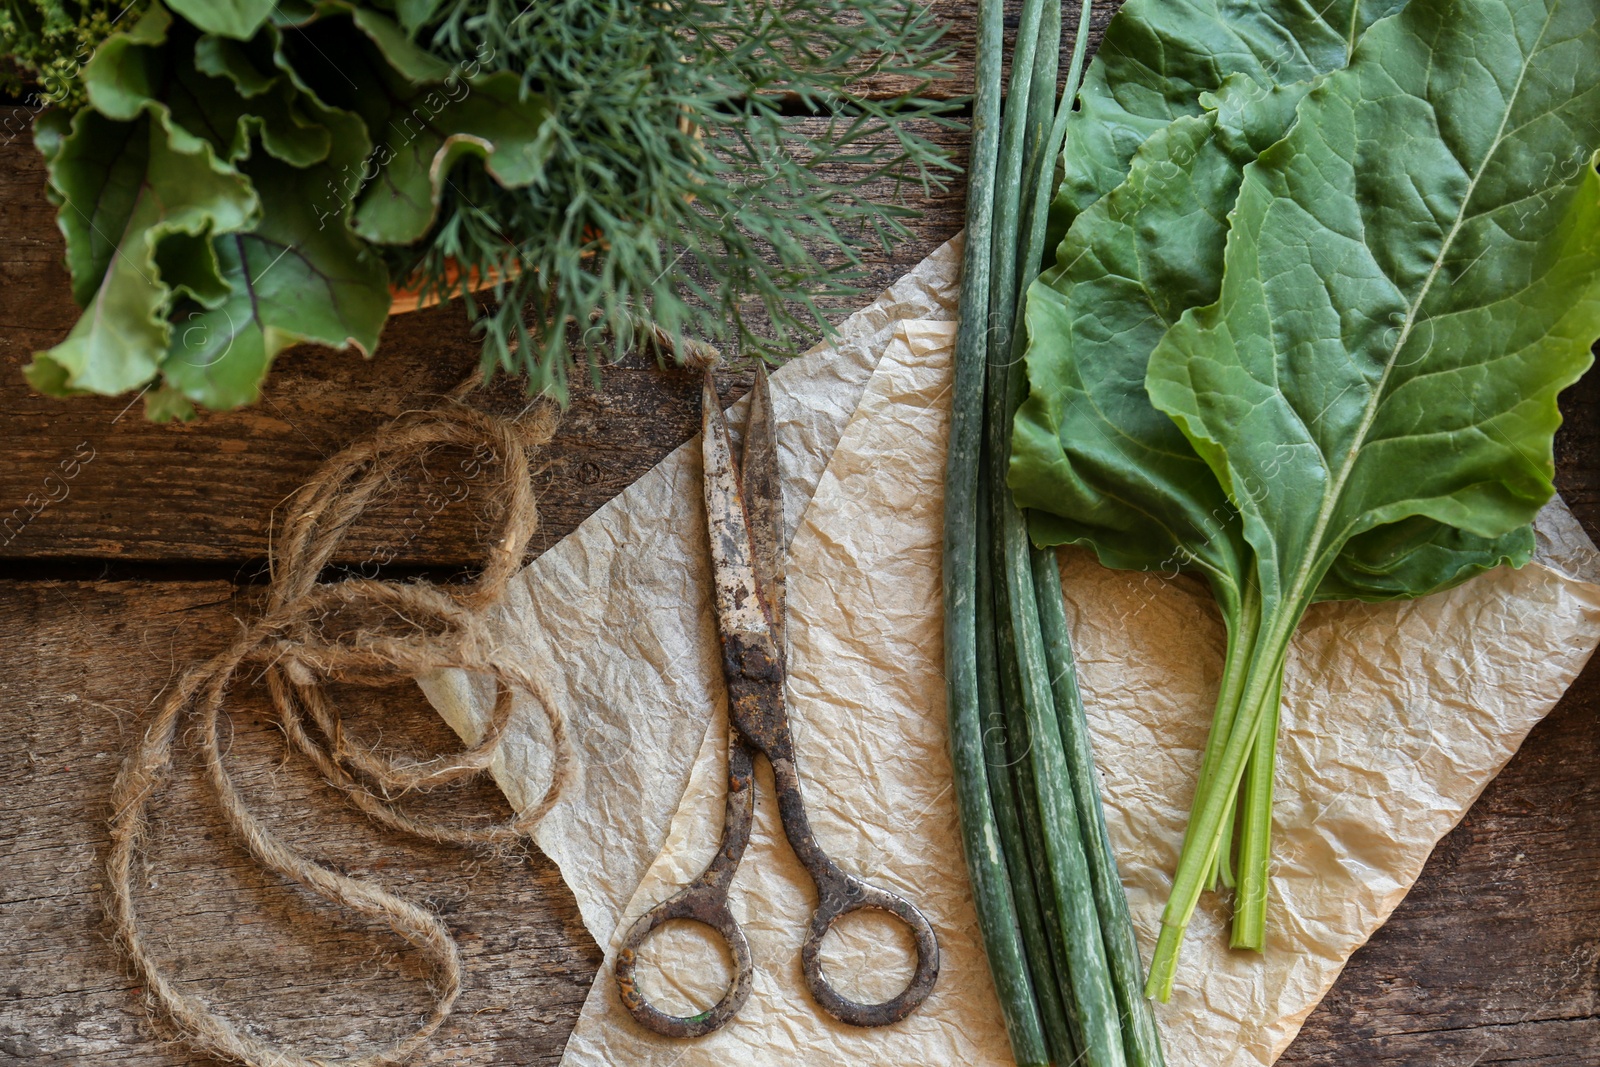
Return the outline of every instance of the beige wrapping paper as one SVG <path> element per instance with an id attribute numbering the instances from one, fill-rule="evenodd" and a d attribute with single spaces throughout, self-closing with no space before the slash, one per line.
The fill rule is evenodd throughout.
<path id="1" fill-rule="evenodd" d="M 965 883 L 945 746 L 939 563 L 952 327 L 947 320 L 956 255 L 948 245 L 897 288 L 896 311 L 880 302 L 846 326 L 844 351 L 809 354 L 775 377 L 780 436 L 805 443 L 784 456 L 789 521 L 790 699 L 807 805 L 819 840 L 845 869 L 912 898 L 935 922 L 945 959 L 938 987 L 920 1012 L 895 1027 L 860 1031 L 829 1020 L 805 993 L 796 955 L 814 895 L 781 835 L 768 773 L 759 774 L 756 830 L 732 891 L 732 907 L 750 938 L 757 973 L 751 999 L 734 1023 L 700 1041 L 663 1040 L 635 1025 L 618 1004 L 610 960 L 626 924 L 700 871 L 720 832 L 726 741 L 693 449 L 681 450 L 529 568 L 504 619 L 505 644 L 556 691 L 579 739 L 580 780 L 539 828 L 537 841 L 560 864 L 606 957 L 563 1060 L 565 1064 L 1003 1064 L 1010 1060 Z M 1302 626 L 1287 670 L 1269 943 L 1263 956 L 1228 951 L 1222 906 L 1208 894 L 1192 924 L 1173 1002 L 1156 1009 L 1172 1067 L 1252 1067 L 1274 1061 L 1350 957 L 1401 900 L 1431 851 L 1575 677 L 1600 638 L 1596 551 L 1559 502 L 1542 514 L 1540 564 L 1483 576 L 1452 592 L 1398 605 L 1319 605 Z M 1106 570 L 1076 550 L 1063 553 L 1063 579 L 1111 832 L 1147 960 L 1174 865 L 1221 663 L 1222 627 L 1200 583 Z M 648 944 L 641 982 L 660 1007 L 679 1011 L 717 999 L 728 967 L 714 941 L 693 928 L 663 928 Z M 890 919 L 862 919 L 831 940 L 826 971 L 840 989 L 870 1000 L 892 995 L 909 972 L 907 940 Z M 514 804 L 543 790 L 541 716 L 533 712 L 494 772 Z M 427 686 L 440 711 L 470 739 L 484 707 L 469 681 L 447 675 Z"/>
<path id="2" fill-rule="evenodd" d="M 576 896 L 585 926 L 601 945 L 609 944 L 617 918 L 662 845 L 723 686 L 709 596 L 710 580 L 697 441 L 681 447 L 529 566 L 511 585 L 500 622 L 505 645 L 557 700 L 574 739 L 576 768 L 564 794 L 535 831 L 535 842 L 557 863 Z M 788 535 L 792 533 L 898 321 L 953 318 L 960 256 L 958 241 L 942 246 L 866 308 L 846 319 L 832 345 L 786 364 L 771 379 Z M 511 803 L 521 809 L 544 795 L 550 752 L 544 716 L 535 708 L 517 708 L 517 720 L 491 770 Z M 476 736 L 489 695 L 459 672 L 444 672 L 424 682 L 423 689 L 449 722 L 466 736 Z"/>

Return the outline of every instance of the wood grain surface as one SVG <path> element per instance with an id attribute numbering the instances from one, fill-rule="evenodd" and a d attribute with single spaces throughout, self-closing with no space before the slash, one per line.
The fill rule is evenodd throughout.
<path id="1" fill-rule="evenodd" d="M 222 582 L 21 582 L 0 588 L 0 641 L 12 652 L 0 677 L 0 699 L 9 710 L 5 743 L 0 746 L 0 833 L 4 840 L 0 934 L 7 949 L 0 980 L 0 1064 L 155 1067 L 210 1063 L 173 1044 L 146 1011 L 139 990 L 112 949 L 102 909 L 109 788 L 126 741 L 172 673 L 194 658 L 218 651 L 235 632 L 235 616 L 248 610 L 234 584 Z M 182 991 L 201 995 L 253 1032 L 295 1042 L 305 1053 L 334 1056 L 402 1037 L 430 1003 L 416 956 L 383 925 L 356 921 L 260 868 L 231 837 L 190 761 L 182 758 L 170 788 L 161 796 L 136 897 L 160 957 L 182 977 Z M 462 999 L 425 1062 L 486 1065 L 555 1063 L 601 958 L 553 864 L 537 853 L 491 856 L 429 845 L 382 831 L 339 800 L 301 762 L 287 760 L 261 686 L 246 686 L 234 695 L 228 755 L 242 788 L 274 830 L 300 850 L 355 875 L 374 878 L 442 913 L 463 948 L 469 978 Z M 419 698 L 368 710 L 364 723 L 407 751 L 449 750 L 455 738 Z M 509 808 L 490 785 L 438 798 L 463 816 L 505 817 Z"/>
<path id="2" fill-rule="evenodd" d="M 108 790 L 124 744 L 176 669 L 222 644 L 257 595 L 274 512 L 323 459 L 389 418 L 450 388 L 475 365 L 477 344 L 455 305 L 391 319 L 374 361 L 298 348 L 279 360 L 259 406 L 178 426 L 151 427 L 126 400 L 53 401 L 29 393 L 19 373 L 32 351 L 60 340 L 75 317 L 42 175 L 21 110 L 0 114 L 0 589 L 0 708 L 0 946 L 0 1064 L 204 1067 L 211 1062 L 172 1044 L 111 947 L 101 902 Z M 1355 958 L 1281 1063 L 1302 1067 L 1585 1067 L 1600 1060 L 1600 668 L 1593 665 L 1437 852 L 1397 914 Z M 234 709 L 230 758 L 249 792 L 277 830 L 321 858 L 379 878 L 442 912 L 467 951 L 469 982 L 457 1013 L 421 1062 L 512 1065 L 556 1063 L 600 959 L 551 863 L 537 854 L 482 856 L 397 838 L 370 825 L 290 758 L 260 693 L 246 686 Z M 185 989 L 206 996 L 251 1028 L 328 1056 L 405 1032 L 427 1005 L 418 961 L 386 931 L 350 919 L 257 868 L 227 834 L 187 763 L 163 798 L 140 899 L 163 952 L 183 972 Z M 580 389 L 538 476 L 544 524 L 533 551 L 549 546 L 695 430 L 696 382 L 640 359 L 606 369 L 604 391 Z M 459 501 L 436 471 L 418 470 L 347 544 L 343 563 L 447 574 L 472 564 L 485 523 L 470 491 Z M 1558 440 L 1559 485 L 1592 535 L 1600 532 L 1600 380 L 1592 376 L 1563 398 L 1568 421 Z M 925 211 L 910 241 L 872 263 L 868 288 L 883 287 L 959 230 L 963 188 L 908 200 Z M 453 739 L 417 698 L 367 710 L 365 722 L 406 752 L 447 747 Z M 950 21 L 956 75 L 939 90 L 953 96 L 969 91 L 973 4 L 943 0 L 935 10 Z M 481 785 L 444 799 L 455 809 L 491 818 L 504 803 Z M 491 404 L 521 403 L 514 390 L 499 388 Z M 959 157 L 964 135 L 945 133 Z"/>

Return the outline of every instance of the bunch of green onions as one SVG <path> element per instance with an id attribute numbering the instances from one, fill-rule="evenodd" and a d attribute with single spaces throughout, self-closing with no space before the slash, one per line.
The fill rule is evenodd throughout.
<path id="1" fill-rule="evenodd" d="M 1005 485 L 1012 419 L 1024 393 L 1022 299 L 1042 266 L 1052 176 L 1083 69 L 1092 0 L 1082 0 L 1066 86 L 1057 101 L 1062 0 L 1025 0 L 1002 108 L 1003 3 L 980 0 L 977 71 L 946 502 L 944 589 L 951 745 L 964 845 L 983 938 L 1015 1057 L 1020 1064 L 1082 1064 L 1086 1067 L 1156 1067 L 1164 1062 L 1149 1005 L 1142 995 L 1143 971 L 1123 888 L 1110 850 L 1084 714 L 1078 693 L 1056 559 L 1029 544 L 1024 517 Z"/>

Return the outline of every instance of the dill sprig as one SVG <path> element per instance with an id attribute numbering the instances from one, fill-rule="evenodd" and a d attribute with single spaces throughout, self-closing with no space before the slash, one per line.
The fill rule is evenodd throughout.
<path id="1" fill-rule="evenodd" d="M 529 388 L 565 398 L 568 368 L 580 358 L 597 378 L 600 363 L 644 345 L 660 350 L 657 337 L 709 339 L 773 361 L 827 324 L 818 300 L 853 295 L 866 252 L 906 237 L 907 207 L 866 198 L 861 187 L 890 175 L 926 191 L 944 185 L 954 168 L 944 149 L 917 131 L 953 123 L 950 103 L 926 96 L 929 82 L 947 72 L 940 28 L 925 10 L 906 0 L 550 0 L 460 0 L 411 28 L 418 43 L 443 59 L 520 74 L 526 93 L 544 93 L 555 106 L 545 171 L 530 187 L 505 189 L 473 162 L 452 173 L 436 227 L 413 247 L 384 249 L 392 277 L 407 278 L 427 297 L 463 296 L 484 337 L 484 366 L 527 376 Z M 879 100 L 856 87 L 887 76 L 911 80 L 912 91 Z M 493 301 L 480 305 L 470 292 L 472 278 L 494 277 Z"/>

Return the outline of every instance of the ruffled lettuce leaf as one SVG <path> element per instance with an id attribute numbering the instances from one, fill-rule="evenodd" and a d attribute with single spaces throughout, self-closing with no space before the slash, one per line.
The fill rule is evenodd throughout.
<path id="1" fill-rule="evenodd" d="M 201 31 L 242 40 L 254 36 L 272 14 L 278 5 L 272 0 L 167 0 L 168 7 Z"/>
<path id="2" fill-rule="evenodd" d="M 50 163 L 50 183 L 63 203 L 58 220 L 66 240 L 75 294 L 86 309 L 64 342 L 36 355 L 26 372 L 33 387 L 58 396 L 81 391 L 113 395 L 142 387 L 156 375 L 172 332 L 166 317 L 178 286 L 201 299 L 215 300 L 222 285 L 216 264 L 207 249 L 211 236 L 248 229 L 259 219 L 259 202 L 247 178 L 215 155 L 209 142 L 189 135 L 164 113 L 142 115 L 132 122 L 114 122 L 87 108 L 76 115 Z"/>
<path id="3" fill-rule="evenodd" d="M 219 157 L 233 164 L 249 155 L 253 137 L 258 137 L 267 151 L 295 166 L 309 166 L 327 158 L 333 137 L 326 124 L 306 114 L 303 97 L 288 79 L 259 71 L 236 41 L 234 50 L 221 52 L 222 39 L 200 35 L 184 23 L 171 24 L 171 15 L 154 6 L 131 33 L 111 37 L 99 48 L 83 73 L 92 108 L 108 118 L 131 121 L 144 112 L 170 111 L 172 121 L 192 135 L 208 140 Z"/>
<path id="4" fill-rule="evenodd" d="M 195 405 L 226 409 L 254 401 L 274 355 L 291 344 L 312 341 L 369 354 L 376 348 L 389 302 L 389 279 L 375 245 L 416 241 L 432 226 L 453 165 L 472 155 L 503 185 L 527 185 L 540 175 L 548 107 L 542 96 L 523 94 L 515 76 L 472 77 L 474 70 L 454 70 L 415 46 L 396 23 L 344 2 L 290 5 L 240 3 L 152 5 L 134 25 L 104 42 L 83 72 L 90 106 L 73 116 L 45 115 L 36 126 L 36 142 L 46 159 L 76 299 L 86 312 L 63 343 L 36 355 L 28 380 L 43 392 L 113 394 L 145 387 L 151 418 L 188 417 Z M 319 57 L 319 39 L 342 46 Z M 334 67 L 327 54 L 344 56 L 348 68 Z"/>
<path id="5" fill-rule="evenodd" d="M 354 229 L 373 243 L 406 245 L 420 239 L 433 224 L 451 170 L 461 158 L 474 155 L 500 184 L 510 189 L 527 185 L 538 179 L 551 147 L 544 136 L 550 110 L 541 96 L 523 96 L 520 78 L 508 72 L 470 78 L 414 45 L 395 23 L 368 9 L 354 9 L 350 20 L 325 20 L 308 27 L 304 38 L 285 38 L 286 67 L 297 72 L 325 103 L 360 115 L 375 145 L 354 198 Z"/>
<path id="6" fill-rule="evenodd" d="M 250 232 L 229 234 L 214 243 L 230 291 L 226 300 L 212 308 L 198 302 L 175 309 L 173 338 L 160 367 L 165 381 L 190 401 L 211 409 L 253 402 L 275 355 L 293 344 L 310 341 L 367 354 L 375 347 L 390 304 L 385 268 L 369 248 L 342 225 L 318 226 L 317 201 L 333 171 L 328 167 L 297 169 L 267 155 L 247 163 L 245 170 L 261 195 L 262 219 Z"/>

